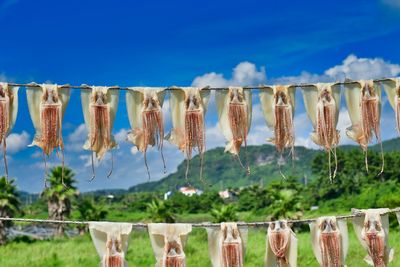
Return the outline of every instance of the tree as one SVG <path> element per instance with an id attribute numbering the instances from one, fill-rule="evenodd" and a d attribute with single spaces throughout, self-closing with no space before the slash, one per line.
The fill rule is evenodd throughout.
<path id="1" fill-rule="evenodd" d="M 212 209 L 211 212 L 212 217 L 213 215 L 214 221 L 215 223 L 228 222 L 233 221 L 237 221 L 238 219 L 235 206 L 231 205 L 233 204 L 230 204 L 226 205 L 221 205 L 220 207 Z"/>
<path id="2" fill-rule="evenodd" d="M 17 191 L 16 187 L 14 184 L 14 180 L 7 181 L 6 177 L 1 177 L 0 180 L 0 217 L 13 217 L 16 213 L 20 211 L 20 202 Z M 6 232 L 6 228 L 11 226 L 13 224 L 9 221 L 0 221 L 0 245 L 4 245 L 7 240 Z"/>
<path id="3" fill-rule="evenodd" d="M 92 197 L 84 197 L 78 199 L 76 207 L 79 214 L 78 217 L 80 220 L 89 221 L 99 221 L 107 217 L 107 212 L 102 204 L 96 203 Z M 78 226 L 79 231 L 82 236 L 86 231 L 87 233 L 87 225 L 81 225 L 83 226 Z"/>
<path id="4" fill-rule="evenodd" d="M 48 210 L 49 218 L 53 220 L 63 220 L 70 215 L 72 206 L 71 203 L 72 199 L 76 197 L 79 193 L 75 185 L 74 174 L 71 169 L 64 167 L 64 186 L 62 183 L 62 167 L 59 166 L 52 168 L 48 176 L 48 181 L 50 185 L 48 188 L 47 187 L 41 195 L 47 199 L 48 206 Z M 56 229 L 55 234 L 57 236 L 63 236 L 64 234 L 65 228 L 63 224 L 59 224 Z"/>
<path id="5" fill-rule="evenodd" d="M 164 201 L 157 199 L 152 201 L 152 202 L 147 204 L 147 210 L 150 214 L 150 219 L 154 222 L 160 222 L 173 223 L 176 221 L 174 212 L 173 211 L 172 207 L 171 207 Z"/>
<path id="6" fill-rule="evenodd" d="M 268 198 L 267 190 L 257 185 L 252 185 L 254 186 L 247 187 L 240 191 L 239 195 L 238 206 L 239 211 L 248 211 L 252 210 L 257 212 L 260 209 L 264 208 L 269 205 L 271 204 L 269 199 Z"/>
<path id="7" fill-rule="evenodd" d="M 303 208 L 302 199 L 299 195 L 299 192 L 293 189 L 282 189 L 280 190 L 270 190 L 270 196 L 272 200 L 270 205 L 267 209 L 268 213 L 271 217 L 271 219 L 296 219 L 300 218 L 303 214 Z"/>

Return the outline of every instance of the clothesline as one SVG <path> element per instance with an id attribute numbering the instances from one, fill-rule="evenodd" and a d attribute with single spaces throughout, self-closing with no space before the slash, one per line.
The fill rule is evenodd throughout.
<path id="1" fill-rule="evenodd" d="M 35 223 L 58 224 L 85 225 L 89 225 L 90 221 L 68 220 L 63 220 L 65 221 L 60 220 L 40 219 L 18 218 L 12 218 L 0 217 L 0 221 L 10 221 L 28 223 Z M 237 222 L 237 226 L 260 227 L 266 227 L 274 221 L 266 221 L 262 222 Z M 288 220 L 287 219 L 287 223 L 292 224 L 306 224 L 317 221 L 317 218 L 308 218 L 310 219 Z M 220 227 L 220 223 L 211 223 L 204 222 L 200 223 L 191 223 L 192 227 L 202 228 L 207 227 Z M 364 216 L 362 212 L 358 212 L 353 214 L 347 215 L 342 215 L 334 216 L 339 220 L 347 219 Z M 132 227 L 137 228 L 147 228 L 147 223 L 131 223 Z M 391 213 L 400 212 L 400 208 L 395 208 L 381 214 L 382 215 Z"/>
<path id="2" fill-rule="evenodd" d="M 77 85 L 72 85 L 67 84 L 63 85 L 58 85 L 63 88 L 78 89 L 86 89 L 88 90 L 92 88 L 91 86 L 87 85 L 84 84 L 79 86 Z M 10 83 L 12 82 L 8 83 L 10 86 L 29 87 L 40 87 L 40 84 L 34 83 Z M 258 86 L 242 86 L 244 90 L 245 89 L 253 90 L 254 89 L 262 89 L 269 88 L 274 85 L 260 85 Z M 297 84 L 290 84 L 291 86 L 300 87 L 307 87 L 314 86 L 314 84 L 310 83 L 301 83 Z M 109 89 L 114 90 L 129 90 L 130 87 L 110 86 L 108 86 Z M 209 87 L 203 87 L 212 90 L 227 90 L 230 88 L 228 87 L 211 87 L 207 86 Z M 343 82 L 333 82 L 336 84 L 350 84 L 357 83 L 357 81 L 349 80 L 347 80 Z M 175 90 L 181 87 L 177 86 L 170 86 L 164 87 L 160 86 L 165 89 L 168 90 Z M 379 79 L 375 79 L 372 81 L 376 82 L 380 82 L 387 81 L 391 80 L 391 78 L 383 78 Z M 161 88 L 159 87 L 153 87 L 156 88 Z M 145 87 L 147 86 L 142 86 Z"/>

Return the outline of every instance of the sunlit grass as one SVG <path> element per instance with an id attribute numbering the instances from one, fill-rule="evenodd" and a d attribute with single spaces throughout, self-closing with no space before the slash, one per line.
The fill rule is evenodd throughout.
<path id="1" fill-rule="evenodd" d="M 59 239 L 47 241 L 35 241 L 31 243 L 21 242 L 12 242 L 5 246 L 0 248 L 0 266 L 5 267 L 17 267 L 21 266 L 38 267 L 52 267 L 61 266 L 65 267 L 88 266 L 97 266 L 100 260 L 91 242 L 89 235 L 79 237 Z M 154 266 L 155 262 L 149 239 L 146 231 L 137 231 L 133 231 L 127 258 L 130 267 L 135 266 L 139 267 L 148 266 Z M 207 238 L 206 231 L 202 229 L 194 229 L 190 235 L 187 246 L 185 250 L 187 257 L 187 266 L 195 266 L 204 267 L 211 266 L 208 255 Z M 265 250 L 265 230 L 261 229 L 252 229 L 249 232 L 245 261 L 245 266 L 263 266 Z M 308 232 L 297 233 L 299 241 L 298 262 L 298 266 L 317 267 L 318 265 L 313 255 L 310 240 L 310 236 Z M 349 224 L 350 244 L 347 266 L 357 266 L 359 267 L 368 266 L 363 260 L 366 253 L 357 240 L 351 226 Z M 400 251 L 400 238 L 399 229 L 391 229 L 390 242 L 391 246 L 395 248 L 395 252 Z M 391 266 L 400 266 L 400 261 L 396 256 Z"/>

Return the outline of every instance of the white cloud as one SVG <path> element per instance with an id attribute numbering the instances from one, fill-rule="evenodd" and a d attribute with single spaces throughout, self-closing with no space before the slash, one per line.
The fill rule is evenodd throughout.
<path id="1" fill-rule="evenodd" d="M 400 75 L 400 65 L 391 63 L 380 58 L 359 58 L 351 53 L 350 55 L 343 60 L 341 64 L 335 66 L 328 69 L 322 74 L 315 74 L 304 71 L 298 76 L 286 76 L 274 79 L 270 79 L 272 83 L 281 84 L 308 83 L 342 81 L 346 79 L 346 78 L 355 80 L 362 79 L 374 79 L 388 77 L 394 77 Z"/>
<path id="2" fill-rule="evenodd" d="M 301 71 L 300 75 L 294 76 L 283 76 L 278 78 L 274 78 L 269 80 L 269 83 L 274 84 L 293 84 L 306 83 L 327 82 L 332 80 L 332 78 L 328 76 L 325 75 L 313 74 L 306 71 Z"/>
<path id="3" fill-rule="evenodd" d="M 400 8 L 400 0 L 382 0 L 383 3 L 393 7 Z"/>
<path id="4" fill-rule="evenodd" d="M 38 150 L 36 151 L 32 154 L 31 153 L 31 158 L 37 159 L 42 158 L 43 158 L 43 152 L 42 152 Z"/>
<path id="5" fill-rule="evenodd" d="M 81 141 L 86 139 L 88 133 L 86 128 L 85 124 L 81 124 L 68 136 L 68 140 L 72 142 Z"/>
<path id="6" fill-rule="evenodd" d="M 219 87 L 232 86 L 257 85 L 265 82 L 266 76 L 265 67 L 261 67 L 258 71 L 255 64 L 246 61 L 238 64 L 233 70 L 231 79 L 226 79 L 222 74 L 218 74 L 215 72 L 207 73 L 203 75 L 197 77 L 193 80 L 192 85 L 200 87 L 205 86 Z"/>
<path id="7" fill-rule="evenodd" d="M 136 146 L 132 146 L 130 150 L 130 153 L 133 155 L 137 155 L 135 154 L 139 153 L 139 151 Z"/>
<path id="8" fill-rule="evenodd" d="M 226 140 L 224 136 L 221 131 L 218 123 L 214 124 L 216 125 L 210 127 L 206 127 L 206 147 L 207 149 L 211 149 L 217 147 L 221 147 L 225 146 Z"/>
<path id="9" fill-rule="evenodd" d="M 351 126 L 351 121 L 349 115 L 349 114 L 346 108 L 342 108 L 339 113 L 339 118 L 337 128 L 340 132 L 340 144 L 355 144 L 354 141 L 349 138 L 346 133 L 346 129 Z"/>
<path id="10" fill-rule="evenodd" d="M 11 133 L 7 138 L 7 151 L 12 154 L 12 153 L 16 153 L 20 151 L 25 149 L 29 143 L 30 135 L 25 131 L 24 130 L 21 134 L 15 133 Z"/>
<path id="11" fill-rule="evenodd" d="M 210 72 L 212 73 L 208 73 L 201 76 L 196 77 L 192 83 L 193 86 L 198 86 L 200 87 L 210 85 L 208 86 L 219 87 L 223 87 L 228 86 L 229 81 L 224 78 L 223 74 L 218 74 L 214 72 Z"/>
<path id="12" fill-rule="evenodd" d="M 314 149 L 318 149 L 319 148 L 308 136 L 306 137 L 296 136 L 295 143 L 296 146 L 302 146 L 308 148 Z"/>
<path id="13" fill-rule="evenodd" d="M 126 129 L 123 128 L 119 130 L 114 136 L 115 139 L 117 143 L 119 143 L 126 142 L 127 140 L 127 136 L 129 132 L 129 131 L 130 130 Z"/>
<path id="14" fill-rule="evenodd" d="M 361 79 L 372 79 L 388 77 L 394 77 L 400 74 L 400 65 L 396 64 L 392 64 L 386 61 L 381 58 L 359 58 L 351 53 L 345 60 L 344 59 L 341 65 L 336 66 L 326 70 L 324 74 L 337 80 L 342 80 L 345 78 L 349 78 L 354 80 Z"/>
<path id="15" fill-rule="evenodd" d="M 82 151 L 82 146 L 83 146 L 88 134 L 85 124 L 80 124 L 66 139 L 67 141 L 65 147 L 66 145 L 66 150 L 73 152 L 78 152 Z"/>

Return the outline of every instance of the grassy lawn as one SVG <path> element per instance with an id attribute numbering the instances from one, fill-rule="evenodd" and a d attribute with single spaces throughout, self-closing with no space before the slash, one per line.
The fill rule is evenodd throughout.
<path id="1" fill-rule="evenodd" d="M 21 267 L 25 266 L 34 267 L 50 267 L 63 266 L 67 267 L 86 266 L 98 266 L 99 259 L 88 234 L 86 236 L 53 240 L 49 241 L 35 241 L 31 243 L 13 241 L 4 247 L 0 247 L 0 266 L 5 267 Z M 155 261 L 153 256 L 149 239 L 146 231 L 133 231 L 127 258 L 130 266 L 154 266 Z M 188 244 L 185 250 L 187 257 L 187 265 L 195 267 L 198 266 L 204 267 L 211 266 L 208 257 L 207 238 L 206 231 L 202 229 L 194 229 L 189 238 Z M 263 266 L 263 262 L 265 251 L 265 230 L 261 229 L 249 230 L 249 238 L 245 261 L 245 266 Z M 317 267 L 318 265 L 313 255 L 310 242 L 310 235 L 306 232 L 297 234 L 299 241 L 298 262 L 298 266 Z M 351 226 L 349 224 L 350 238 L 350 247 L 347 262 L 347 266 L 369 266 L 362 260 L 366 253 L 358 242 Z M 400 251 L 400 236 L 398 228 L 391 230 L 390 241 L 391 246 L 395 248 L 395 252 Z M 400 260 L 395 256 L 394 262 L 390 266 L 400 266 Z"/>

